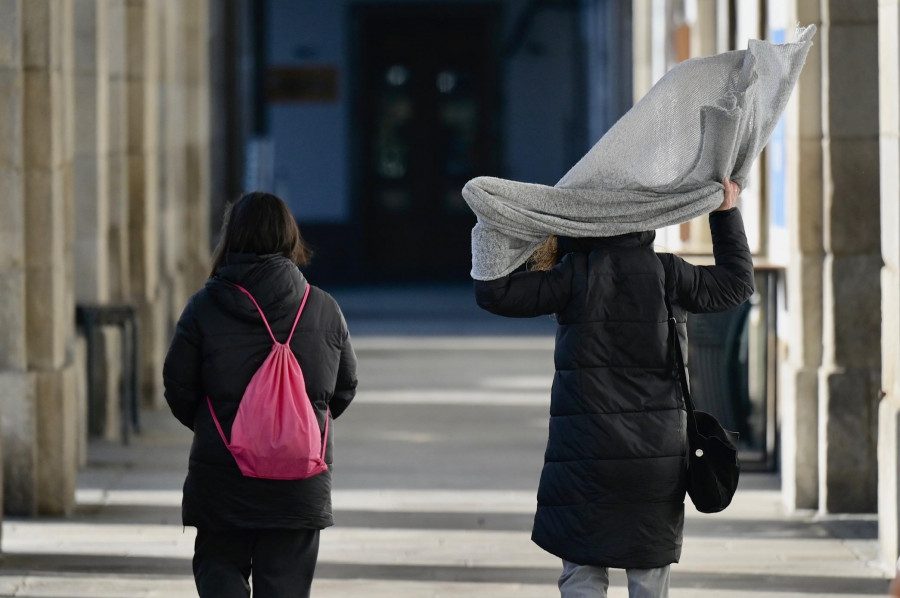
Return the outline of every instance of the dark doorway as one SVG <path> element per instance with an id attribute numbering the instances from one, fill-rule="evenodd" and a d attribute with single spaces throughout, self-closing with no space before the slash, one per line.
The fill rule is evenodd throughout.
<path id="1" fill-rule="evenodd" d="M 366 277 L 374 281 L 466 280 L 470 265 L 470 231 L 476 220 L 462 199 L 461 188 L 471 177 L 498 173 L 498 70 L 497 31 L 499 11 L 495 5 L 452 4 L 359 6 L 354 13 L 359 71 L 355 121 L 360 124 L 356 171 L 358 216 L 362 218 L 362 261 Z"/>

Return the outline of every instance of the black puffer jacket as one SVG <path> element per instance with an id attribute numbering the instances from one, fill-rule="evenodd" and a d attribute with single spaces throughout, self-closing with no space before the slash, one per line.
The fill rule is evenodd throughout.
<path id="1" fill-rule="evenodd" d="M 165 396 L 174 416 L 195 432 L 183 498 L 183 524 L 211 530 L 259 528 L 320 529 L 333 524 L 331 504 L 332 429 L 330 425 L 325 458 L 330 470 L 306 480 L 268 480 L 244 477 L 217 432 L 206 401 L 208 395 L 228 439 L 245 388 L 272 348 L 272 341 L 255 306 L 231 282 L 245 287 L 261 306 L 278 341 L 286 339 L 308 284 L 298 268 L 284 256 L 228 255 L 226 263 L 188 303 L 180 319 L 164 365 Z M 356 385 L 356 359 L 341 310 L 331 296 L 313 286 L 291 342 L 291 348 L 302 368 L 308 393 L 323 430 L 327 409 L 335 419 L 345 410 L 354 397 Z"/>
<path id="2" fill-rule="evenodd" d="M 668 291 L 683 342 L 686 348 L 686 312 L 720 311 L 743 303 L 753 292 L 752 264 L 739 212 L 735 209 L 709 215 L 717 266 L 696 267 L 671 254 L 655 254 L 652 245 L 656 233 L 638 233 L 607 238 L 567 240 L 571 251 L 551 271 L 518 273 L 493 281 L 475 283 L 478 305 L 496 314 L 524 318 L 556 312 L 558 320 L 548 442 L 538 493 L 538 505 L 532 537 L 537 544 L 553 554 L 576 564 L 625 568 L 657 568 L 678 561 L 681 553 L 686 459 L 686 415 L 678 383 L 674 377 L 663 292 Z"/>

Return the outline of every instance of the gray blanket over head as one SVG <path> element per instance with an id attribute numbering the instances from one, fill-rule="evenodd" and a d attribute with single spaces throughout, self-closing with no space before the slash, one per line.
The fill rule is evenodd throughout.
<path id="1" fill-rule="evenodd" d="M 654 229 L 683 222 L 714 210 L 723 200 L 722 180 L 728 177 L 743 187 L 753 161 L 759 156 L 786 105 L 800 73 L 816 30 L 815 25 L 798 29 L 793 43 L 777 44 L 751 39 L 748 49 L 688 60 L 672 69 L 594 145 L 592 149 L 553 187 L 489 177 L 478 177 L 466 183 L 462 195 L 479 219 L 472 232 L 473 279 L 494 280 L 517 269 L 549 235 L 580 237 L 610 236 Z"/>

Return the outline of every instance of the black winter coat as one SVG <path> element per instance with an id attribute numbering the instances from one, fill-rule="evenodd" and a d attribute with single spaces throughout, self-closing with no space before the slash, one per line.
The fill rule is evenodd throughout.
<path id="1" fill-rule="evenodd" d="M 554 269 L 544 272 L 520 272 L 496 280 L 474 283 L 478 305 L 494 313 L 519 318 L 555 313 L 558 321 L 548 440 L 532 537 L 538 545 L 558 557 L 577 564 L 623 568 L 658 568 L 680 560 L 683 530 L 686 463 L 686 413 L 674 371 L 663 292 L 668 292 L 684 348 L 686 344 L 686 312 L 718 312 L 745 302 L 753 291 L 753 269 L 740 214 L 734 209 L 709 215 L 717 265 L 698 268 L 671 254 L 656 254 L 652 248 L 655 232 L 637 233 L 615 237 L 564 240 L 571 250 Z"/>
<path id="2" fill-rule="evenodd" d="M 247 289 L 259 303 L 278 341 L 286 339 L 308 284 L 298 268 L 286 258 L 276 255 L 230 254 L 222 268 L 189 301 L 179 321 L 164 366 L 165 397 L 175 417 L 194 432 L 183 499 L 183 524 L 210 530 L 245 528 L 320 529 L 333 524 L 331 501 L 333 429 L 330 425 L 325 458 L 330 470 L 305 480 L 272 480 L 244 477 L 219 435 L 205 399 L 209 398 L 228 439 L 245 388 L 272 348 L 272 341 L 253 302 L 230 283 L 236 283 Z M 304 373 L 306 389 L 323 430 L 328 409 L 334 419 L 341 415 L 354 397 L 356 385 L 356 359 L 342 312 L 332 297 L 313 285 L 290 345 Z"/>

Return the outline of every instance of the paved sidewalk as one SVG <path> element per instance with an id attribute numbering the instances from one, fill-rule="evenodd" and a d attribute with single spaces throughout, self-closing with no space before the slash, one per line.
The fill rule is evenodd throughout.
<path id="1" fill-rule="evenodd" d="M 553 597 L 560 564 L 529 541 L 537 474 L 546 433 L 546 385 L 552 364 L 545 359 L 553 339 L 486 337 L 465 341 L 432 337 L 413 341 L 382 338 L 360 339 L 358 345 L 366 386 L 350 410 L 335 425 L 338 447 L 334 501 L 338 526 L 324 532 L 313 595 L 318 598 L 443 597 Z M 145 413 L 145 432 L 129 447 L 97 442 L 91 444 L 88 468 L 79 475 L 76 514 L 68 519 L 3 520 L 0 596 L 85 597 L 195 597 L 191 571 L 193 531 L 180 526 L 180 494 L 191 436 L 167 412 Z M 711 516 L 689 512 L 683 561 L 673 568 L 671 598 L 873 597 L 886 595 L 887 580 L 876 564 L 875 521 L 869 517 L 819 519 L 808 513 L 786 516 L 781 509 L 775 476 L 767 474 L 746 475 L 734 504 L 725 513 Z M 624 574 L 614 571 L 610 596 L 626 598 Z M 498 373 L 498 350 L 504 350 L 506 369 Z"/>
<path id="2" fill-rule="evenodd" d="M 6 520 L 3 527 L 3 557 L 0 572 L 0 596 L 84 597 L 195 596 L 190 566 L 194 533 L 179 524 L 180 488 L 190 436 L 176 427 L 165 412 L 146 416 L 147 431 L 129 448 L 99 442 L 91 446 L 91 466 L 80 476 L 77 514 L 70 519 Z M 559 563 L 529 542 L 528 528 L 533 507 L 532 491 L 470 491 L 459 494 L 441 490 L 335 491 L 338 526 L 324 532 L 315 597 L 552 596 Z M 826 596 L 863 597 L 885 595 L 887 583 L 873 561 L 875 557 L 874 522 L 864 518 L 820 520 L 809 515 L 783 516 L 773 475 L 747 475 L 743 489 L 728 512 L 710 517 L 690 512 L 683 560 L 673 571 L 673 598 Z M 624 575 L 613 575 L 611 596 L 626 596 Z M 368 521 L 357 521 L 357 512 L 375 513 Z"/>

